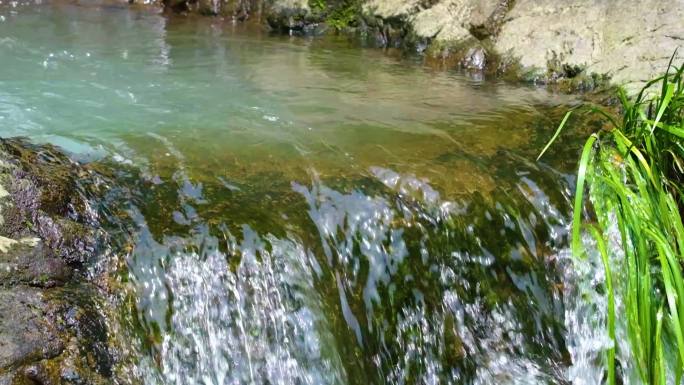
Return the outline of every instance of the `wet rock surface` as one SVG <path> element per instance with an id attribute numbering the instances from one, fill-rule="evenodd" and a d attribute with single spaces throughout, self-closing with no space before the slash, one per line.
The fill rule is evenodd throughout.
<path id="1" fill-rule="evenodd" d="M 317 22 L 321 22 L 313 14 L 307 0 L 290 0 L 286 1 L 274 3 L 272 10 L 267 14 L 267 21 L 270 27 L 275 30 L 284 33 L 304 33 L 314 28 Z"/>
<path id="2" fill-rule="evenodd" d="M 98 178 L 95 174 L 73 162 L 50 145 L 36 146 L 21 140 L 0 140 L 0 385 L 36 384 L 104 384 L 112 382 L 113 355 L 108 344 L 107 324 L 97 306 L 105 294 L 93 283 L 99 272 L 89 268 L 100 253 L 99 249 L 104 235 L 99 225 L 97 212 L 91 206 L 90 199 L 97 189 Z"/>

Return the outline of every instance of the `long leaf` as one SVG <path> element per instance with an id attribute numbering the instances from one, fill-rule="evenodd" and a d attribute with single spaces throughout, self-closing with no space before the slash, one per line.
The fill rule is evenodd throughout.
<path id="1" fill-rule="evenodd" d="M 582 254 L 581 237 L 580 233 L 581 229 L 581 215 L 584 202 L 583 200 L 586 177 L 588 166 L 591 159 L 591 155 L 594 143 L 598 140 L 598 134 L 592 134 L 587 140 L 584 146 L 580 159 L 575 196 L 572 231 L 572 250 L 574 255 L 580 257 Z"/>
<path id="2" fill-rule="evenodd" d="M 569 110 L 565 115 L 559 126 L 555 132 L 553 136 L 543 149 L 538 156 L 536 160 L 539 161 L 539 160 L 553 143 L 557 138 L 562 130 L 571 114 L 572 114 L 573 110 Z"/>

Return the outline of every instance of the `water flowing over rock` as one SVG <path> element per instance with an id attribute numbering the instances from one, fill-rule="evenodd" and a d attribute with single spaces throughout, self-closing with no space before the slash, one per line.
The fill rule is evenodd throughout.
<path id="1" fill-rule="evenodd" d="M 14 140 L 0 141 L 0 385 L 55 384 L 189 385 L 268 384 L 598 384 L 604 375 L 601 359 L 610 343 L 603 332 L 605 292 L 598 255 L 585 264 L 574 264 L 568 249 L 577 152 L 586 128 L 602 127 L 578 109 L 555 147 L 540 161 L 534 160 L 567 110 L 580 104 L 577 98 L 532 87 L 519 87 L 408 65 L 377 50 L 360 49 L 343 38 L 322 40 L 269 36 L 221 19 L 161 15 L 123 6 L 103 8 L 61 3 L 15 9 L 0 3 L 1 48 L 0 124 L 3 135 L 22 135 L 66 149 Z M 501 2 L 467 12 L 478 21 L 463 27 L 475 45 L 463 47 L 465 67 L 485 71 L 498 61 L 491 44 L 503 31 L 510 4 Z M 408 47 L 402 18 L 366 18 L 368 31 L 376 27 L 378 41 Z M 427 38 L 423 43 L 431 54 L 440 44 Z"/>

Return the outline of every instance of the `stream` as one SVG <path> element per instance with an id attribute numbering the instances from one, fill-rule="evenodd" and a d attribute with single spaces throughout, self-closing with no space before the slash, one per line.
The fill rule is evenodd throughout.
<path id="1" fill-rule="evenodd" d="M 110 175 L 109 197 L 102 202 L 113 240 L 107 262 L 115 266 L 109 330 L 118 342 L 118 384 L 599 384 L 603 375 L 600 352 L 608 346 L 602 327 L 604 300 L 600 288 L 602 274 L 598 260 L 573 261 L 568 248 L 574 174 L 583 132 L 581 118 L 571 119 L 569 128 L 540 162 L 535 160 L 568 109 L 581 102 L 577 96 L 551 93 L 536 87 L 510 84 L 473 73 L 438 71 L 389 50 L 367 49 L 346 37 L 310 38 L 272 35 L 255 26 L 216 18 L 166 17 L 153 10 L 131 8 L 124 4 L 88 1 L 58 2 L 0 1 L 0 137 L 20 136 L 62 147 L 72 158 Z"/>

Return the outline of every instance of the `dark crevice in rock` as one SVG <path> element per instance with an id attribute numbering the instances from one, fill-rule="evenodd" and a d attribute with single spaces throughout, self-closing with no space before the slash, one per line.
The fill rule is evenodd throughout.
<path id="1" fill-rule="evenodd" d="M 483 23 L 470 24 L 469 33 L 479 40 L 484 40 L 496 36 L 500 31 L 501 26 L 505 20 L 509 12 L 513 7 L 515 3 L 515 0 L 500 0 L 497 4 L 494 10 L 486 19 Z"/>

